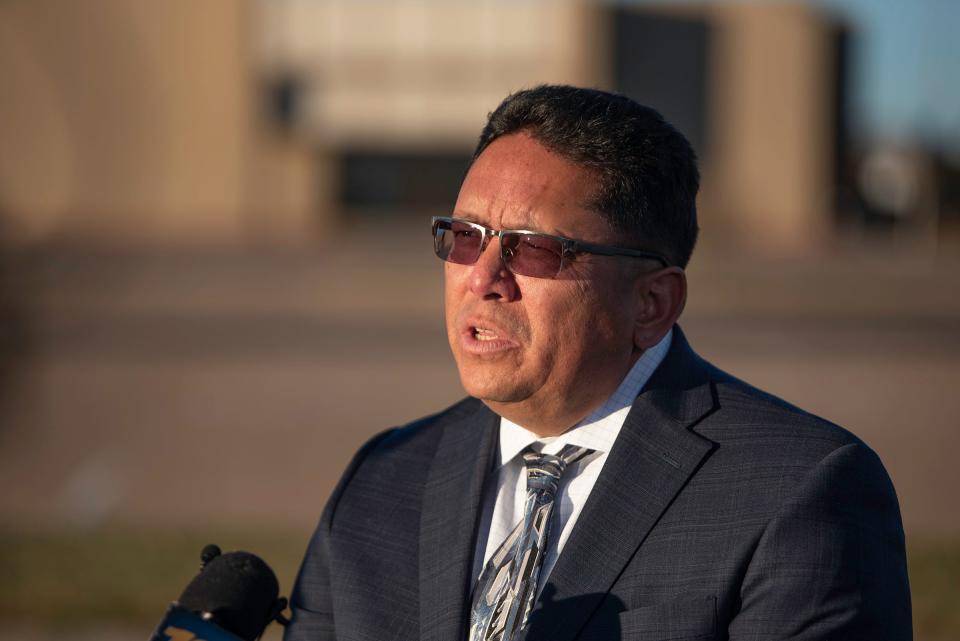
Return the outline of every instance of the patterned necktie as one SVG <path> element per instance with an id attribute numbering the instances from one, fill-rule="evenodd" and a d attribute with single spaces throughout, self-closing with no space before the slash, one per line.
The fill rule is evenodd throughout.
<path id="1" fill-rule="evenodd" d="M 475 587 L 469 641 L 516 641 L 523 630 L 534 601 L 540 569 L 542 565 L 555 497 L 561 476 L 566 467 L 591 453 L 591 449 L 567 444 L 556 456 L 528 451 L 523 456 L 527 471 L 527 494 L 523 518 L 506 538 L 487 563 Z"/>

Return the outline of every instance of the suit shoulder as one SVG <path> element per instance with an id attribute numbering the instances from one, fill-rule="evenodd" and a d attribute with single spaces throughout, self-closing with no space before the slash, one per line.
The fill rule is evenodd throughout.
<path id="1" fill-rule="evenodd" d="M 420 418 L 404 425 L 393 427 L 377 434 L 361 447 L 348 469 L 347 474 L 351 476 L 362 470 L 378 470 L 382 472 L 394 468 L 408 471 L 418 469 L 424 469 L 433 457 L 442 434 L 445 428 L 475 414 L 484 406 L 478 399 L 466 398 L 437 413 Z"/>
<path id="2" fill-rule="evenodd" d="M 741 440 L 756 445 L 769 445 L 776 444 L 784 449 L 785 456 L 803 455 L 818 459 L 841 447 L 854 444 L 870 450 L 854 433 L 832 422 L 800 408 L 771 393 L 762 390 L 713 367 L 717 409 L 705 422 L 701 434 L 719 442 L 731 444 Z"/>
<path id="3" fill-rule="evenodd" d="M 483 406 L 481 402 L 468 397 L 437 413 L 418 419 L 407 424 L 387 429 L 371 437 L 356 453 L 348 465 L 327 504 L 328 519 L 332 524 L 334 513 L 351 493 L 366 496 L 372 493 L 387 493 L 421 481 L 419 477 L 427 473 L 444 427 L 476 412 Z"/>
<path id="4" fill-rule="evenodd" d="M 858 437 L 846 429 L 717 370 L 719 376 L 711 377 L 716 399 L 715 409 L 695 427 L 694 431 L 712 441 L 715 447 L 702 469 L 697 482 L 723 491 L 727 496 L 752 496 L 746 511 L 760 523 L 796 503 L 821 505 L 824 501 L 841 506 L 848 513 L 862 505 L 883 506 L 882 512 L 891 517 L 890 524 L 899 525 L 899 515 L 894 488 L 879 456 Z"/>
<path id="5" fill-rule="evenodd" d="M 428 443 L 435 443 L 444 426 L 451 424 L 473 415 L 484 407 L 481 401 L 467 397 L 438 412 L 415 420 L 404 425 L 393 427 L 375 436 L 365 447 L 374 444 L 370 449 L 369 454 L 384 455 L 398 451 L 423 449 Z"/>

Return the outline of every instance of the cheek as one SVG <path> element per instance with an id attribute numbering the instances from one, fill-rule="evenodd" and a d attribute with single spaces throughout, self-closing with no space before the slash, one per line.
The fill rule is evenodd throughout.
<path id="1" fill-rule="evenodd" d="M 555 308 L 552 313 L 551 333 L 558 360 L 587 361 L 597 358 L 606 359 L 609 351 L 619 349 L 627 343 L 632 343 L 632 334 L 628 315 L 626 311 L 629 304 L 626 296 L 621 292 L 600 291 L 588 288 L 578 288 L 575 295 L 570 297 L 568 304 Z M 618 304 L 611 305 L 611 299 Z"/>
<path id="2" fill-rule="evenodd" d="M 464 273 L 466 270 L 459 266 L 448 263 L 444 263 L 444 299 L 447 318 L 450 319 L 463 296 L 465 289 L 465 280 Z"/>
<path id="3" fill-rule="evenodd" d="M 561 297 L 555 294 L 546 298 L 544 304 L 540 305 L 537 317 L 537 324 L 545 357 L 552 361 L 578 360 L 591 341 L 591 334 L 595 331 L 593 313 L 596 309 L 596 300 L 578 284 L 570 282 L 571 290 Z"/>

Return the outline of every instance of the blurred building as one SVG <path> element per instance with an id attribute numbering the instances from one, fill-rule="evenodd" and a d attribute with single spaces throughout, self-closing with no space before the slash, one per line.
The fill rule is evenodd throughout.
<path id="1" fill-rule="evenodd" d="M 770 253 L 807 253 L 827 246 L 845 229 L 865 225 L 857 169 L 853 169 L 845 120 L 847 30 L 819 9 L 788 3 L 641 6 L 583 1 L 473 2 L 310 0 L 169 0 L 155 4 L 112 0 L 9 0 L 0 5 L 0 70 L 6 86 L 0 101 L 0 209 L 6 237 L 18 242 L 62 241 L 128 245 L 245 244 L 310 244 L 356 217 L 425 214 L 449 210 L 483 118 L 509 91 L 545 82 L 566 82 L 618 90 L 659 109 L 691 138 L 703 160 L 702 224 L 709 238 Z"/>
<path id="2" fill-rule="evenodd" d="M 322 209 L 347 217 L 446 210 L 450 207 L 484 117 L 510 91 L 544 82 L 564 82 L 618 90 L 658 109 L 689 136 L 703 161 L 702 224 L 723 243 L 739 241 L 770 252 L 805 252 L 821 246 L 832 232 L 844 136 L 843 107 L 844 31 L 827 16 L 804 5 L 711 4 L 655 7 L 591 2 L 370 3 L 290 1 L 260 3 L 263 33 L 259 71 L 272 89 L 275 121 L 284 129 L 326 151 L 336 174 Z"/>
<path id="3" fill-rule="evenodd" d="M 323 218 L 316 215 L 316 165 L 313 149 L 265 133 L 257 110 L 258 82 L 254 69 L 255 14 L 250 4 L 233 0 L 141 2 L 121 0 L 16 0 L 0 3 L 0 74 L 4 86 L 0 101 L 0 211 L 8 240 L 33 242 L 60 241 L 115 245 L 215 243 L 308 237 Z"/>

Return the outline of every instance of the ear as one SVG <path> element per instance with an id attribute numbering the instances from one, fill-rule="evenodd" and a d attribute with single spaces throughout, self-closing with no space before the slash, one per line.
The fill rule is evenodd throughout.
<path id="1" fill-rule="evenodd" d="M 674 266 L 647 273 L 639 278 L 636 285 L 639 289 L 637 299 L 633 339 L 635 347 L 644 350 L 654 346 L 673 326 L 682 312 L 686 301 L 687 286 L 685 274 L 682 268 Z"/>

